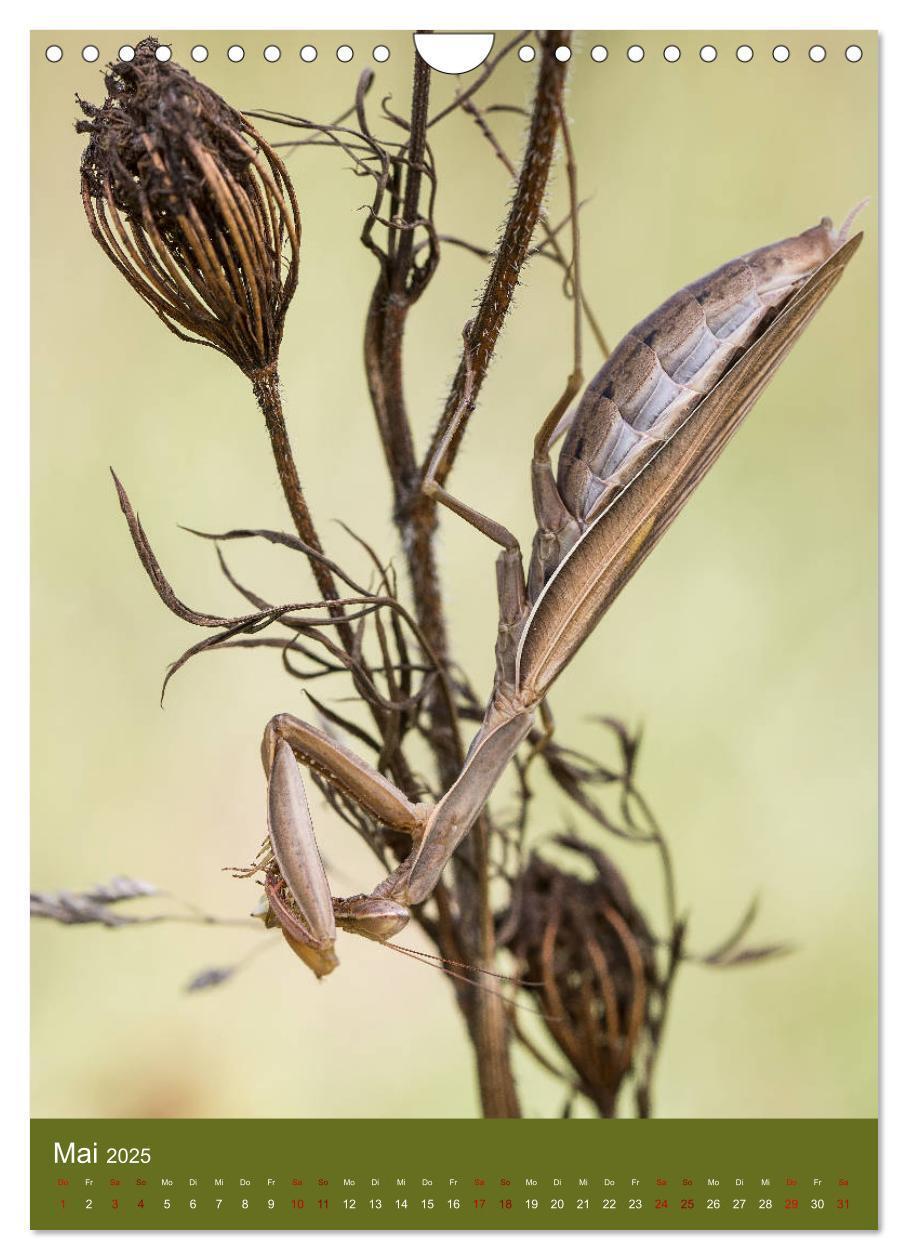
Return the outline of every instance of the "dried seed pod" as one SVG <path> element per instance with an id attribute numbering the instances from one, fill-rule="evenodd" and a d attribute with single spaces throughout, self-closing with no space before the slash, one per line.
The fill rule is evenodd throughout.
<path id="1" fill-rule="evenodd" d="M 566 836 L 564 845 L 591 858 L 595 874 L 589 880 L 563 871 L 535 853 L 512 885 L 512 916 L 504 943 L 518 961 L 520 978 L 528 983 L 547 1021 L 547 1029 L 576 1072 L 578 1085 L 604 1116 L 613 1116 L 618 1093 L 650 1031 L 658 986 L 652 935 L 615 866 L 602 853 Z"/>
<path id="2" fill-rule="evenodd" d="M 88 222 L 98 243 L 136 291 L 176 335 L 220 350 L 252 378 L 276 365 L 287 308 L 298 279 L 300 223 L 295 194 L 282 161 L 246 118 L 177 64 L 156 59 L 157 41 L 149 37 L 137 44 L 133 61 L 111 63 L 105 79 L 108 96 L 101 108 L 79 100 L 85 118 L 75 126 L 90 137 L 81 162 L 82 194 Z"/>

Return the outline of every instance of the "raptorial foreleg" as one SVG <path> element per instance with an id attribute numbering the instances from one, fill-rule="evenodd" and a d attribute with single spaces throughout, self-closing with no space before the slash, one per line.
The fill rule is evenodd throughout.
<path id="1" fill-rule="evenodd" d="M 292 949 L 319 978 L 330 973 L 338 964 L 334 946 L 337 928 L 383 941 L 401 930 L 409 920 L 409 913 L 397 902 L 381 896 L 362 894 L 346 898 L 332 898 L 316 840 L 298 762 L 308 766 L 390 829 L 408 833 L 416 840 L 422 837 L 428 812 L 425 806 L 411 803 L 398 789 L 355 754 L 318 729 L 289 714 L 279 714 L 267 726 L 262 745 L 263 764 L 268 781 L 268 817 L 270 841 L 276 869 L 267 873 L 265 889 L 272 912 Z"/>

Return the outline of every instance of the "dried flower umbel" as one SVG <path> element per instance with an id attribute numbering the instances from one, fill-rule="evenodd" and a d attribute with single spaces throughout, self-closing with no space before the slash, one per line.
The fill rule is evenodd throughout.
<path id="1" fill-rule="evenodd" d="M 323 550 L 303 493 L 283 415 L 277 368 L 286 312 L 298 281 L 300 220 L 296 196 L 281 158 L 243 115 L 177 64 L 156 59 L 157 40 L 148 37 L 137 44 L 133 61 L 111 63 L 104 78 L 108 96 L 101 108 L 79 99 L 85 117 L 75 127 L 90 137 L 81 162 L 82 201 L 94 237 L 129 284 L 180 339 L 214 348 L 232 360 L 252 381 L 255 397 L 264 415 L 285 497 L 301 540 L 316 554 Z M 310 554 L 310 562 L 324 600 L 335 602 L 339 594 L 328 567 Z"/>
<path id="2" fill-rule="evenodd" d="M 90 136 L 81 164 L 83 205 L 95 238 L 126 279 L 171 330 L 184 339 L 203 343 L 226 354 L 251 378 L 276 366 L 286 312 L 298 279 L 300 223 L 295 194 L 281 158 L 243 116 L 177 64 L 156 59 L 157 40 L 149 38 L 138 43 L 133 61 L 112 63 L 105 77 L 108 98 L 100 108 L 80 100 L 85 117 L 76 127 Z"/>
<path id="3" fill-rule="evenodd" d="M 576 1073 L 575 1088 L 590 1098 L 602 1116 L 613 1116 L 619 1091 L 645 1043 L 652 1014 L 652 1003 L 659 987 L 652 934 L 618 870 L 601 851 L 568 836 L 563 845 L 590 858 L 594 867 L 592 879 L 565 872 L 535 853 L 512 885 L 512 910 L 504 941 L 517 960 L 520 979 L 532 991 L 546 1020 L 549 1032 Z"/>

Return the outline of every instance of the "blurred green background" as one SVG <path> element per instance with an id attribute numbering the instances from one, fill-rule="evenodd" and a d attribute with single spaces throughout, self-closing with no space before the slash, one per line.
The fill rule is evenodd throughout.
<path id="1" fill-rule="evenodd" d="M 610 755 L 590 716 L 609 712 L 645 729 L 640 780 L 671 841 L 694 948 L 708 948 L 728 931 L 756 892 L 762 901 L 755 941 L 790 941 L 797 949 L 779 962 L 719 973 L 687 966 L 677 986 L 655 1092 L 659 1116 L 869 1116 L 876 1107 L 876 37 L 842 32 L 587 33 L 577 36 L 568 92 L 583 198 L 584 285 L 611 342 L 678 287 L 739 253 L 846 211 L 868 194 L 864 245 L 843 281 L 709 478 L 551 695 L 563 738 Z M 32 51 L 32 207 L 33 887 L 83 889 L 118 872 L 149 880 L 217 914 L 245 916 L 255 892 L 220 869 L 250 861 L 266 830 L 258 740 L 272 712 L 311 710 L 271 652 L 215 653 L 192 664 L 157 705 L 163 670 L 196 636 L 160 605 L 136 559 L 107 473 L 116 467 L 178 592 L 197 609 L 238 612 L 209 545 L 178 531 L 177 522 L 211 530 L 288 524 L 266 438 L 246 381 L 225 358 L 178 342 L 130 292 L 90 237 L 79 201 L 75 92 L 100 104 L 103 64 L 147 31 L 34 33 Z M 264 939 L 246 927 L 63 928 L 41 921 L 33 929 L 33 1113 L 38 1116 L 459 1116 L 477 1113 L 471 1057 L 448 983 L 433 970 L 344 935 L 339 972 L 319 986 L 285 947 L 267 948 L 226 987 L 188 996 L 181 989 L 198 970 L 235 961 Z M 361 555 L 336 522 L 342 520 L 393 557 L 388 491 L 361 364 L 361 332 L 374 266 L 357 239 L 369 190 L 335 151 L 307 148 L 288 159 L 304 215 L 302 282 L 290 312 L 281 363 L 288 417 L 310 503 L 330 551 L 365 576 Z M 569 371 L 570 315 L 555 267 L 538 259 L 525 277 L 451 487 L 531 540 L 530 441 Z M 267 107 L 329 121 L 345 110 L 376 42 L 392 49 L 369 98 L 406 113 L 413 50 L 408 33 L 154 32 L 184 65 L 195 42 L 211 50 L 197 74 L 242 109 Z M 452 248 L 410 322 L 407 363 L 409 404 L 423 444 L 436 422 L 485 264 Z M 434 133 L 441 231 L 492 244 L 505 211 L 508 179 L 472 123 L 458 114 Z M 475 681 L 491 680 L 495 617 L 492 547 L 453 517 L 439 535 L 454 645 Z M 372 887 L 378 865 L 312 793 L 314 819 L 336 892 Z M 273 600 L 312 598 L 306 568 L 249 542 L 232 553 L 235 573 Z M 662 905 L 653 857 L 615 843 L 610 847 L 654 921 Z M 479 100 L 526 103 L 537 71 L 509 55 Z M 563 1095 L 523 1056 L 517 1062 L 526 1115 L 555 1115 Z M 536 819 L 539 836 L 566 818 L 564 801 L 542 797 Z M 499 133 L 513 155 L 520 151 L 522 120 L 502 114 Z M 446 104 L 458 83 L 435 75 L 433 105 Z M 565 211 L 563 182 L 556 179 L 549 202 L 554 220 Z M 297 54 L 306 41 L 321 51 L 309 66 Z M 719 49 L 713 65 L 697 58 L 705 41 Z M 85 43 L 101 48 L 95 66 L 80 59 Z M 660 53 L 670 41 L 683 51 L 673 66 Z M 756 52 L 745 66 L 733 54 L 743 41 Z M 333 53 L 342 41 L 356 53 L 346 66 Z M 624 56 L 632 42 L 647 50 L 639 65 Z M 848 43 L 864 47 L 857 65 L 843 59 Z M 262 59 L 269 42 L 284 50 L 276 65 Z M 231 43 L 247 49 L 240 65 L 225 58 Z M 792 50 L 785 65 L 770 56 L 779 41 Z M 59 65 L 44 59 L 50 42 L 65 50 Z M 823 64 L 808 60 L 812 43 L 828 47 Z M 597 42 L 610 49 L 604 65 L 588 55 Z M 586 372 L 600 366 L 587 337 Z M 416 927 L 403 942 L 424 947 Z"/>

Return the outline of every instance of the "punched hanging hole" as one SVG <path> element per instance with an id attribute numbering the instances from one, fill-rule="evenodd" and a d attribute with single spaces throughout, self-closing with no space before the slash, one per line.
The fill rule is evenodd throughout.
<path id="1" fill-rule="evenodd" d="M 754 51 L 752 47 L 746 44 L 738 47 L 736 51 L 736 57 L 740 62 L 745 63 L 752 61 L 754 56 Z"/>
<path id="2" fill-rule="evenodd" d="M 155 51 L 155 57 L 159 62 L 166 63 L 170 61 L 172 57 L 172 50 L 170 46 L 164 45 L 159 45 Z"/>
<path id="3" fill-rule="evenodd" d="M 455 32 L 431 33 L 423 32 L 414 34 L 414 44 L 419 55 L 431 68 L 441 73 L 452 74 L 462 74 L 474 70 L 485 61 L 494 44 L 495 34 Z"/>
<path id="4" fill-rule="evenodd" d="M 601 63 L 607 60 L 608 54 L 608 49 L 602 45 L 596 45 L 591 50 L 591 57 L 594 62 Z"/>
<path id="5" fill-rule="evenodd" d="M 353 59 L 354 53 L 353 49 L 348 45 L 342 45 L 337 48 L 336 53 L 337 59 L 344 63 L 348 63 Z"/>
<path id="6" fill-rule="evenodd" d="M 390 51 L 388 47 L 382 44 L 380 44 L 375 46 L 372 52 L 373 59 L 377 62 L 382 63 L 387 62 L 390 56 Z"/>
<path id="7" fill-rule="evenodd" d="M 58 45 L 52 44 L 45 49 L 45 56 L 48 61 L 52 63 L 57 63 L 62 60 L 63 54 L 62 48 Z"/>
<path id="8" fill-rule="evenodd" d="M 571 48 L 565 45 L 561 45 L 555 49 L 555 58 L 561 62 L 567 62 L 571 56 Z"/>
<path id="9" fill-rule="evenodd" d="M 809 58 L 812 62 L 819 63 L 826 59 L 826 49 L 821 45 L 814 45 L 809 50 L 808 54 Z"/>
<path id="10" fill-rule="evenodd" d="M 845 59 L 852 63 L 855 63 L 861 60 L 863 54 L 861 46 L 856 45 L 850 45 L 845 50 Z"/>
<path id="11" fill-rule="evenodd" d="M 778 45 L 773 48 L 772 53 L 773 59 L 779 63 L 785 63 L 789 58 L 790 52 L 787 46 L 783 45 Z"/>
<path id="12" fill-rule="evenodd" d="M 98 47 L 90 44 L 83 47 L 81 54 L 84 61 L 91 63 L 97 61 L 100 55 Z"/>
<path id="13" fill-rule="evenodd" d="M 631 45 L 627 51 L 627 57 L 631 62 L 638 63 L 642 61 L 645 55 L 644 50 L 640 45 Z"/>
<path id="14" fill-rule="evenodd" d="M 676 63 L 681 58 L 681 51 L 679 47 L 675 45 L 667 45 L 663 51 L 663 55 L 665 60 L 670 63 Z"/>
<path id="15" fill-rule="evenodd" d="M 191 57 L 195 62 L 200 63 L 205 61 L 209 55 L 207 47 L 204 45 L 196 45 L 192 47 L 190 54 Z"/>
<path id="16" fill-rule="evenodd" d="M 304 62 L 309 63 L 314 62 L 317 57 L 317 49 L 311 45 L 305 45 L 300 50 L 300 57 Z"/>
<path id="17" fill-rule="evenodd" d="M 275 63 L 281 58 L 281 50 L 277 45 L 270 44 L 265 47 L 263 51 L 263 56 L 266 61 L 270 63 Z"/>
<path id="18" fill-rule="evenodd" d="M 535 48 L 530 45 L 522 45 L 518 51 L 518 57 L 522 62 L 527 63 L 532 62 L 536 56 Z"/>
<path id="19" fill-rule="evenodd" d="M 135 50 L 133 46 L 129 44 L 125 44 L 118 49 L 118 59 L 123 62 L 131 62 L 135 56 Z"/>
<path id="20" fill-rule="evenodd" d="M 243 47 L 239 45 L 231 45 L 227 50 L 227 56 L 230 61 L 234 63 L 238 63 L 242 61 L 245 55 L 245 51 Z"/>
<path id="21" fill-rule="evenodd" d="M 717 58 L 718 54 L 715 46 L 709 45 L 704 45 L 700 50 L 699 54 L 702 61 L 709 63 L 714 62 Z"/>

